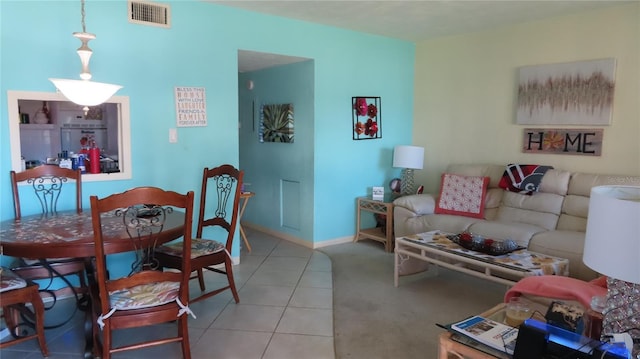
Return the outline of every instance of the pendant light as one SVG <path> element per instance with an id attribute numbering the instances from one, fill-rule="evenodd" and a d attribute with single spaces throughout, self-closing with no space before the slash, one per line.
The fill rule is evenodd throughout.
<path id="1" fill-rule="evenodd" d="M 81 80 L 62 79 L 52 78 L 49 79 L 62 94 L 69 100 L 84 107 L 85 115 L 89 109 L 89 106 L 96 106 L 106 101 L 114 95 L 122 86 L 111 84 L 90 81 L 92 76 L 89 70 L 89 61 L 93 52 L 88 46 L 88 42 L 96 38 L 94 34 L 86 33 L 85 16 L 85 1 L 81 0 L 81 6 L 82 32 L 74 32 L 73 36 L 79 39 L 82 43 L 77 52 L 80 58 L 82 66 L 82 71 L 80 75 Z"/>

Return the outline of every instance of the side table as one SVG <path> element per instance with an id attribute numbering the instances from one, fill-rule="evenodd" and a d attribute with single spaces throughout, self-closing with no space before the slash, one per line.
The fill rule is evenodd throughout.
<path id="1" fill-rule="evenodd" d="M 494 356 L 468 345 L 463 344 L 452 339 L 452 332 L 445 332 L 439 335 L 438 359 L 448 359 L 452 358 L 465 359 L 494 359 L 497 357 L 501 357 L 505 358 L 509 357 L 506 353 L 502 356 Z M 504 317 L 504 312 L 505 304 L 501 303 L 481 314 L 481 316 L 491 318 L 498 321 L 502 321 Z"/>
<path id="2" fill-rule="evenodd" d="M 245 233 L 242 226 L 241 219 L 246 208 L 248 202 L 250 198 L 254 196 L 256 194 L 253 192 L 242 192 L 240 196 L 241 202 L 242 200 L 238 214 L 238 220 L 239 230 L 242 238 L 246 246 L 248 251 L 251 252 L 251 247 L 248 241 Z"/>
<path id="3" fill-rule="evenodd" d="M 385 195 L 383 200 L 373 199 L 371 196 L 367 197 L 357 197 L 357 213 L 356 234 L 354 240 L 355 243 L 361 239 L 370 239 L 381 242 L 385 245 L 385 250 L 389 252 L 393 251 L 394 246 L 393 225 L 393 203 L 394 197 L 390 195 Z M 387 216 L 386 217 L 384 232 L 381 227 L 367 228 L 365 229 L 361 228 L 361 214 L 363 211 Z"/>

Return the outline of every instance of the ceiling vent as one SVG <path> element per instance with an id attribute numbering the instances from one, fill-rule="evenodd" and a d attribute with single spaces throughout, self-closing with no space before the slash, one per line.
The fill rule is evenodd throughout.
<path id="1" fill-rule="evenodd" d="M 128 6 L 129 22 L 138 24 L 156 26 L 167 28 L 170 28 L 170 7 L 166 4 L 161 4 L 144 1 L 128 1 Z"/>

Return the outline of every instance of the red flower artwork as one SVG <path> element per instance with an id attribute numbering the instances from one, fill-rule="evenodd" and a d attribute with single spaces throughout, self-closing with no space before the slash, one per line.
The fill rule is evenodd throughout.
<path id="1" fill-rule="evenodd" d="M 353 140 L 370 139 L 374 139 L 381 138 L 380 97 L 352 97 L 353 109 Z"/>

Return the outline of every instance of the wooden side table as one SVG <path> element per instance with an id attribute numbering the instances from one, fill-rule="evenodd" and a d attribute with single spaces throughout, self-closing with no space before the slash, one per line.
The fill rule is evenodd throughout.
<path id="1" fill-rule="evenodd" d="M 361 197 L 357 198 L 357 215 L 356 234 L 354 240 L 355 243 L 361 239 L 370 239 L 381 242 L 385 245 L 385 250 L 389 252 L 393 251 L 394 246 L 393 225 L 393 199 L 395 198 L 390 195 L 385 195 L 384 199 L 380 200 L 375 200 L 371 197 Z M 365 229 L 361 228 L 361 214 L 363 211 L 387 216 L 386 217 L 384 232 L 381 227 L 367 228 Z"/>
<path id="2" fill-rule="evenodd" d="M 240 196 L 241 202 L 243 203 L 241 203 L 238 215 L 238 220 L 239 230 L 242 238 L 249 252 L 252 250 L 242 226 L 241 219 L 246 208 L 248 202 L 250 198 L 254 196 L 256 194 L 253 192 L 242 192 Z"/>

